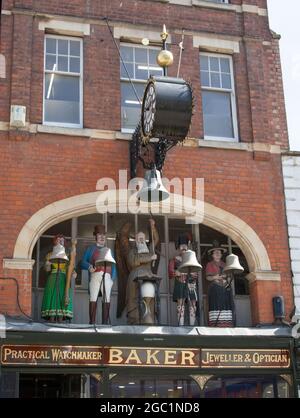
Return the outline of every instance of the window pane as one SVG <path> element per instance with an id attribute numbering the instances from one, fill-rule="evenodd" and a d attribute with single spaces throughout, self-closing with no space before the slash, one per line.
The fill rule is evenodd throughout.
<path id="1" fill-rule="evenodd" d="M 231 76 L 228 74 L 223 74 L 221 75 L 222 79 L 222 88 L 231 89 Z"/>
<path id="2" fill-rule="evenodd" d="M 58 54 L 67 55 L 68 55 L 68 41 L 66 40 L 58 39 Z"/>
<path id="3" fill-rule="evenodd" d="M 231 94 L 229 93 L 206 91 L 202 91 L 203 112 L 204 122 L 204 130 L 205 136 L 219 137 L 234 138 L 232 118 L 231 103 Z"/>
<path id="4" fill-rule="evenodd" d="M 48 70 L 55 71 L 56 69 L 56 55 L 46 55 L 46 69 Z"/>
<path id="5" fill-rule="evenodd" d="M 137 99 L 132 88 L 131 84 L 127 82 L 121 82 L 121 102 L 122 128 L 135 129 L 139 120 L 140 116 L 141 105 Z M 144 92 L 145 85 L 141 84 L 135 83 L 135 87 L 141 100 Z"/>
<path id="6" fill-rule="evenodd" d="M 75 58 L 71 57 L 70 60 L 70 72 L 79 73 L 80 73 L 80 58 Z"/>
<path id="7" fill-rule="evenodd" d="M 210 84 L 209 77 L 209 72 L 205 71 L 201 71 L 201 82 L 202 86 L 208 86 L 209 88 Z"/>
<path id="8" fill-rule="evenodd" d="M 56 54 L 56 39 L 50 38 L 46 38 L 46 51 L 47 53 Z"/>
<path id="9" fill-rule="evenodd" d="M 219 72 L 219 59 L 215 57 L 210 57 L 210 71 L 215 71 Z"/>
<path id="10" fill-rule="evenodd" d="M 125 62 L 133 62 L 133 47 L 123 46 L 121 46 L 121 53 L 122 57 Z"/>
<path id="11" fill-rule="evenodd" d="M 80 42 L 78 41 L 70 41 L 70 55 L 75 56 L 81 57 L 80 56 Z"/>
<path id="12" fill-rule="evenodd" d="M 163 69 L 160 67 L 150 66 L 149 69 L 149 76 L 162 76 L 163 74 Z"/>
<path id="13" fill-rule="evenodd" d="M 149 64 L 153 66 L 153 65 L 157 65 L 157 56 L 159 52 L 159 50 L 149 49 Z"/>
<path id="14" fill-rule="evenodd" d="M 80 124 L 80 81 L 79 77 L 74 77 L 50 74 L 45 74 L 45 121 L 52 122 L 76 124 Z"/>
<path id="15" fill-rule="evenodd" d="M 208 57 L 206 56 L 200 55 L 200 62 L 201 70 L 207 70 L 207 72 L 209 68 L 208 65 Z"/>
<path id="16" fill-rule="evenodd" d="M 136 64 L 135 69 L 135 77 L 136 79 L 147 80 L 148 78 L 148 66 L 144 64 Z"/>
<path id="17" fill-rule="evenodd" d="M 63 71 L 67 72 L 68 70 L 68 57 L 60 56 L 58 56 L 58 71 Z"/>
<path id="18" fill-rule="evenodd" d="M 220 80 L 220 76 L 219 73 L 211 73 L 211 87 L 213 87 L 220 88 L 221 86 Z"/>
<path id="19" fill-rule="evenodd" d="M 125 63 L 126 67 L 127 70 L 130 77 L 130 78 L 134 78 L 134 68 L 133 64 L 129 63 Z M 128 78 L 127 72 L 126 71 L 122 62 L 121 61 L 120 66 L 121 78 Z"/>
<path id="20" fill-rule="evenodd" d="M 147 65 L 148 63 L 148 56 L 147 49 L 141 48 L 135 48 L 135 62 L 138 63 L 142 63 Z"/>
<path id="21" fill-rule="evenodd" d="M 220 58 L 220 60 L 221 72 L 228 73 L 230 73 L 230 66 L 229 59 L 227 58 Z"/>

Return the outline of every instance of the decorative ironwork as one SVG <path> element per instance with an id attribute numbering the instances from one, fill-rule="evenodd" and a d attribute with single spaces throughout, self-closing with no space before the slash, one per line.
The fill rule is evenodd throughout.
<path id="1" fill-rule="evenodd" d="M 292 382 L 292 376 L 288 374 L 284 374 L 279 376 L 286 381 L 291 387 L 293 383 Z"/>
<path id="2" fill-rule="evenodd" d="M 151 170 L 155 166 L 157 170 L 162 171 L 167 153 L 169 151 L 180 142 L 182 143 L 183 141 L 176 141 L 164 138 L 164 137 L 159 138 L 156 142 L 145 142 L 142 134 L 141 127 L 141 123 L 139 123 L 136 128 L 132 136 L 130 143 L 130 170 L 131 178 L 135 178 L 137 174 L 137 167 L 138 161 L 141 161 L 144 169 Z M 154 149 L 154 161 L 148 161 L 143 157 L 145 154 L 149 154 L 151 148 Z"/>
<path id="3" fill-rule="evenodd" d="M 191 378 L 197 383 L 201 390 L 203 390 L 205 386 L 205 385 L 208 381 L 209 380 L 213 377 L 215 376 L 213 375 L 190 375 Z"/>

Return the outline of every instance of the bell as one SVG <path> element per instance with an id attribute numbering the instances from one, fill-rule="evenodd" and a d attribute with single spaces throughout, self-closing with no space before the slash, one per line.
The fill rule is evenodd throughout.
<path id="1" fill-rule="evenodd" d="M 178 268 L 178 270 L 182 273 L 192 273 L 200 271 L 202 268 L 201 263 L 200 265 L 196 257 L 196 253 L 192 250 L 188 250 L 183 253 L 182 258 L 182 262 Z"/>
<path id="2" fill-rule="evenodd" d="M 137 197 L 142 201 L 147 202 L 159 202 L 168 198 L 169 194 L 162 182 L 161 175 L 160 171 L 159 171 L 154 168 L 146 171 L 143 186 L 138 193 Z"/>
<path id="3" fill-rule="evenodd" d="M 67 255 L 66 254 L 64 245 L 58 244 L 57 245 L 53 247 L 53 250 L 49 258 L 49 260 L 54 260 L 69 261 L 69 259 Z"/>
<path id="4" fill-rule="evenodd" d="M 104 265 L 105 263 L 108 267 L 109 266 L 113 264 L 116 264 L 116 262 L 112 255 L 111 251 L 108 247 L 104 247 L 100 249 L 100 252 L 99 257 L 95 262 L 95 266 Z"/>
<path id="5" fill-rule="evenodd" d="M 233 254 L 229 254 L 226 258 L 226 266 L 225 266 L 223 271 L 226 272 L 230 272 L 234 274 L 238 274 L 243 272 L 244 270 L 244 269 L 240 264 L 238 256 Z"/>

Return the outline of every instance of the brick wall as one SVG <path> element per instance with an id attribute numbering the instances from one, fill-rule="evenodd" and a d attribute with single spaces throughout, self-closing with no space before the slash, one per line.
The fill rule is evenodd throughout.
<path id="1" fill-rule="evenodd" d="M 121 130 L 120 105 L 119 59 L 106 25 L 100 23 L 101 16 L 108 16 L 112 22 L 121 22 L 160 31 L 165 22 L 175 44 L 182 38 L 174 29 L 186 28 L 185 45 L 180 75 L 192 81 L 196 100 L 191 136 L 202 139 L 203 131 L 198 49 L 193 47 L 192 32 L 211 35 L 240 37 L 240 53 L 233 55 L 240 141 L 247 143 L 265 143 L 288 148 L 288 143 L 278 44 L 269 29 L 267 16 L 200 7 L 187 7 L 151 1 L 113 0 L 98 1 L 78 0 L 64 3 L 55 0 L 25 1 L 3 0 L 3 7 L 9 11 L 13 6 L 28 11 L 1 16 L 1 51 L 6 57 L 6 79 L 0 79 L 0 122 L 8 122 L 10 105 L 17 104 L 27 106 L 27 121 L 34 125 L 42 122 L 43 74 L 43 55 L 44 33 L 38 29 L 41 16 L 33 16 L 31 12 L 55 14 L 72 18 L 87 18 L 91 24 L 91 36 L 84 36 L 84 128 Z M 13 131 L 0 131 L 0 258 L 12 258 L 15 242 L 24 223 L 38 210 L 54 201 L 78 194 L 94 191 L 99 177 L 117 177 L 118 170 L 129 168 L 129 145 L 127 141 L 100 140 L 68 136 Z M 168 154 L 164 172 L 165 177 L 205 177 L 205 200 L 238 216 L 252 227 L 262 240 L 268 251 L 273 270 L 281 272 L 281 282 L 254 283 L 251 287 L 253 317 L 254 323 L 272 321 L 272 297 L 276 294 L 283 294 L 288 314 L 294 305 L 291 281 L 280 155 L 270 153 L 204 148 L 177 147 Z M 0 282 L 0 312 L 17 313 L 15 283 Z M 0 263 L 0 276 L 14 275 L 20 279 L 24 308 L 28 314 L 31 308 L 31 279 L 28 271 L 4 271 Z M 176 75 L 179 49 L 174 44 L 175 64 L 170 70 L 170 75 Z M 265 0 L 247 0 L 247 4 L 266 8 Z M 230 2 L 240 6 L 240 0 Z"/>
<path id="2" fill-rule="evenodd" d="M 93 20 L 91 35 L 84 37 L 84 127 L 90 128 L 119 130 L 121 125 L 120 112 L 112 111 L 119 108 L 120 98 L 119 71 L 119 59 L 114 45 L 107 28 L 100 18 L 107 15 L 113 22 L 124 22 L 159 30 L 165 22 L 173 37 L 173 44 L 181 39 L 174 34 L 174 30 L 183 28 L 187 31 L 181 70 L 181 76 L 191 80 L 195 88 L 196 106 L 191 134 L 197 137 L 203 137 L 201 106 L 199 63 L 199 53 L 197 48 L 193 48 L 192 37 L 188 31 L 212 34 L 239 36 L 241 53 L 234 55 L 234 67 L 240 140 L 244 142 L 252 141 L 270 143 L 288 147 L 287 132 L 278 44 L 278 40 L 273 38 L 268 25 L 268 18 L 254 13 L 242 13 L 199 7 L 188 7 L 149 1 L 97 1 L 93 2 L 79 0 L 63 6 L 58 1 L 39 1 L 35 11 L 41 13 L 48 13 L 76 18 L 86 17 Z M 9 104 L 19 104 L 27 106 L 27 120 L 33 123 L 42 123 L 43 67 L 43 32 L 38 29 L 38 24 L 44 19 L 40 16 L 15 14 L 11 16 L 3 15 L 1 29 L 1 48 L 7 60 L 7 79 L 0 82 L 0 120 L 9 121 Z M 30 11 L 32 6 L 31 1 L 16 1 L 15 6 Z M 178 48 L 174 44 L 175 64 L 170 71 L 170 75 L 175 75 L 177 70 Z M 247 4 L 259 4 L 262 8 L 264 2 L 247 2 Z M 10 2 L 4 3 L 4 7 L 11 7 Z M 152 15 L 156 16 L 154 25 Z"/>

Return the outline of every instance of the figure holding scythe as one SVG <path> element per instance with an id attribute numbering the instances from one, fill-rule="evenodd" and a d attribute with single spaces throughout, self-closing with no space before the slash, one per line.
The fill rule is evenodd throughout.
<path id="1" fill-rule="evenodd" d="M 159 236 L 156 228 L 154 219 L 152 217 L 149 221 L 150 233 L 150 248 L 147 246 L 145 233 L 141 231 L 136 234 L 134 247 L 130 249 L 129 238 L 130 224 L 126 223 L 117 234 L 116 245 L 116 254 L 118 273 L 118 316 L 120 316 L 126 306 L 128 324 L 154 323 L 155 311 L 155 288 L 158 278 L 156 274 L 158 263 L 158 256 L 156 252 L 159 242 Z M 142 319 L 140 316 L 140 302 L 142 301 L 144 308 L 144 313 Z"/>

